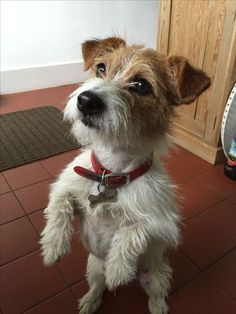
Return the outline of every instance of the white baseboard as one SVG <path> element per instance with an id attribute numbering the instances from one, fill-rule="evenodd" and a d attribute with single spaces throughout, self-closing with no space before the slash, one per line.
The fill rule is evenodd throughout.
<path id="1" fill-rule="evenodd" d="M 1 71 L 1 94 L 8 94 L 18 92 L 28 91 L 36 89 L 40 89 L 59 86 L 82 82 L 88 78 L 89 74 L 84 72 L 83 67 L 84 66 L 83 61 L 74 62 L 61 64 L 50 65 L 37 67 L 16 69 L 12 70 Z"/>

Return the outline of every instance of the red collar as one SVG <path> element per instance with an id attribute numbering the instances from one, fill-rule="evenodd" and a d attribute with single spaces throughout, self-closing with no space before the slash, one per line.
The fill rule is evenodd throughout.
<path id="1" fill-rule="evenodd" d="M 148 171 L 151 166 L 151 161 L 148 161 L 139 167 L 132 171 L 127 173 L 122 172 L 120 173 L 113 173 L 109 170 L 102 166 L 97 160 L 93 151 L 92 150 L 91 157 L 91 161 L 93 168 L 95 172 L 79 166 L 74 167 L 74 171 L 79 175 L 91 180 L 96 181 L 107 187 L 111 187 L 113 188 L 122 186 L 127 184 L 131 181 L 132 181 L 141 176 Z"/>

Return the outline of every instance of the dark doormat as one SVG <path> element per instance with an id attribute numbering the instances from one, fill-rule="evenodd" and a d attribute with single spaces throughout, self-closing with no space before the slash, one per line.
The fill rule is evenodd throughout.
<path id="1" fill-rule="evenodd" d="M 78 147 L 79 147 L 78 143 L 74 140 L 70 134 L 70 125 L 64 121 L 62 112 L 56 108 L 51 106 L 37 108 L 0 115 L 0 170 L 4 170 L 27 163 L 43 158 L 59 153 Z"/>

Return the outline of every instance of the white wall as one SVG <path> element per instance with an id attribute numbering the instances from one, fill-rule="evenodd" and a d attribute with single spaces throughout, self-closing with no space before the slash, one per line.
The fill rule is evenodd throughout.
<path id="1" fill-rule="evenodd" d="M 11 1 L 1 1 L 1 51 L 2 93 L 6 93 L 18 91 L 62 85 L 81 81 L 85 79 L 80 48 L 81 42 L 92 37 L 106 37 L 114 33 L 124 37 L 131 43 L 142 43 L 149 47 L 155 48 L 156 43 L 158 8 L 158 0 L 128 0 L 72 1 Z"/>

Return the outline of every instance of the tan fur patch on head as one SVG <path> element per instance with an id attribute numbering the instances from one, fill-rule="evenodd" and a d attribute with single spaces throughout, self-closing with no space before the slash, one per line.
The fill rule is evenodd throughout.
<path id="1" fill-rule="evenodd" d="M 174 106 L 183 103 L 190 103 L 203 91 L 210 85 L 210 80 L 202 71 L 191 66 L 184 57 L 173 57 L 167 58 L 158 54 L 154 49 L 147 49 L 142 46 L 137 45 L 127 46 L 125 42 L 119 38 L 113 37 L 100 41 L 89 41 L 84 43 L 82 47 L 85 64 L 86 69 L 90 68 L 95 76 L 98 76 L 108 82 L 111 81 L 117 85 L 120 91 L 120 95 L 129 108 L 133 122 L 136 123 L 143 135 L 150 137 L 163 134 L 168 131 L 170 117 L 174 110 Z M 132 88 L 133 84 L 140 79 L 145 80 L 150 86 L 150 92 L 143 94 L 139 93 Z M 99 64 L 103 66 L 102 71 L 98 73 Z"/>
<path id="2" fill-rule="evenodd" d="M 168 65 L 176 80 L 176 89 L 180 103 L 187 104 L 192 102 L 204 91 L 210 86 L 211 82 L 210 78 L 202 71 L 190 65 L 186 58 L 177 56 L 170 56 L 167 60 Z"/>
<path id="3" fill-rule="evenodd" d="M 91 69 L 95 76 L 96 74 L 98 64 L 106 64 L 106 72 L 100 76 L 107 81 L 111 80 L 116 82 L 120 89 L 122 97 L 126 99 L 126 102 L 130 107 L 132 114 L 133 120 L 137 123 L 141 125 L 141 129 L 143 134 L 156 136 L 157 133 L 163 133 L 167 131 L 170 114 L 173 112 L 173 108 L 168 101 L 170 101 L 169 94 L 172 87 L 173 81 L 168 73 L 164 57 L 160 55 L 155 51 L 151 49 L 147 49 L 142 46 L 133 45 L 133 46 L 126 47 L 122 46 L 111 52 L 95 57 Z M 132 82 L 135 82 L 139 77 L 147 81 L 151 87 L 151 91 L 146 95 L 141 95 L 133 91 L 131 86 Z"/>
<path id="4" fill-rule="evenodd" d="M 111 37 L 103 40 L 96 39 L 87 41 L 82 44 L 82 53 L 85 63 L 84 69 L 87 70 L 91 67 L 93 63 L 96 56 L 103 55 L 104 53 L 111 52 L 120 47 L 121 46 L 125 46 L 126 44 L 124 40 L 120 38 L 116 37 Z"/>

